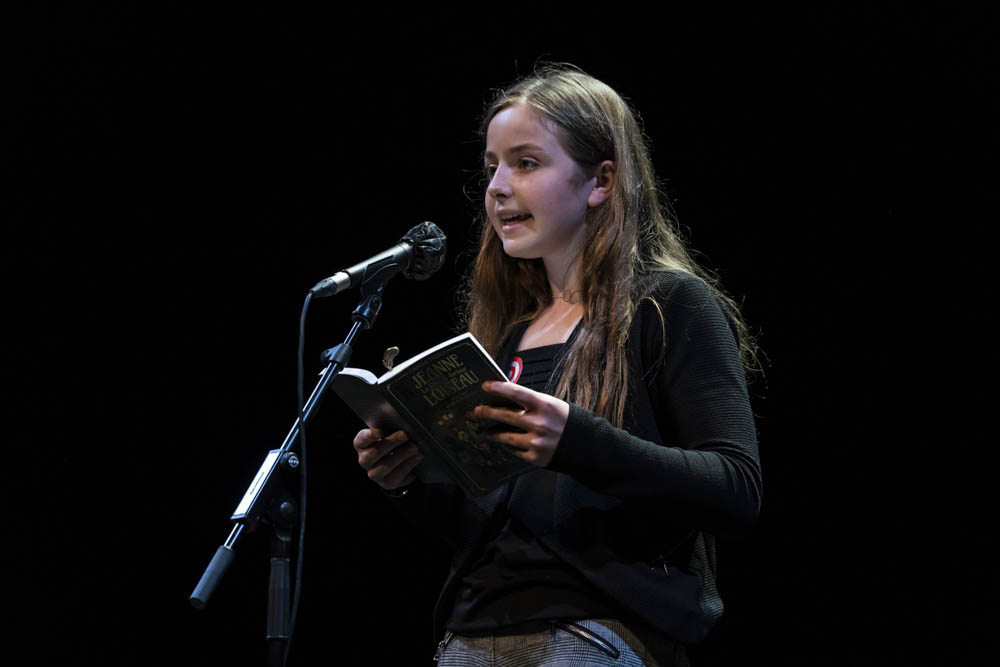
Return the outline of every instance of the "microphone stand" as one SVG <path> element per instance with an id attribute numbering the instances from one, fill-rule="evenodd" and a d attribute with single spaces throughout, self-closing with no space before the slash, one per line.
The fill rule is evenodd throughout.
<path id="1" fill-rule="evenodd" d="M 398 265 L 387 263 L 374 268 L 371 276 L 366 276 L 360 288 L 363 298 L 352 314 L 353 324 L 344 342 L 323 352 L 321 358 L 327 365 L 304 406 L 302 416 L 296 419 L 280 448 L 269 451 L 239 504 L 230 518 L 234 525 L 227 539 L 218 549 L 189 598 L 191 605 L 197 609 L 204 609 L 218 584 L 235 557 L 237 544 L 245 533 L 253 533 L 260 523 L 272 529 L 266 640 L 268 645 L 268 666 L 279 667 L 283 664 L 290 635 L 290 558 L 292 529 L 298 521 L 299 510 L 289 486 L 298 481 L 299 460 L 292 447 L 300 436 L 299 430 L 308 426 L 325 395 L 331 381 L 347 364 L 352 353 L 352 344 L 360 330 L 371 328 L 381 309 L 385 283 L 398 271 Z"/>

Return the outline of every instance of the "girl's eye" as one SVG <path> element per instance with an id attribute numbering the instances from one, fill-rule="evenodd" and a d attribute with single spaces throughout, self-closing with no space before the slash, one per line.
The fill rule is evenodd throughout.
<path id="1" fill-rule="evenodd" d="M 515 165 L 519 169 L 524 171 L 536 169 L 540 165 L 536 160 L 529 158 L 520 158 Z M 499 166 L 495 164 L 489 164 L 484 167 L 483 173 L 487 180 L 492 180 Z"/>

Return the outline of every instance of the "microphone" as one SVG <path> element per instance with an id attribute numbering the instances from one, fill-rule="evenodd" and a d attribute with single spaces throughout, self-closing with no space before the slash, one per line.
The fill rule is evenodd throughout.
<path id="1" fill-rule="evenodd" d="M 314 298 L 331 296 L 347 289 L 357 287 L 377 276 L 381 281 L 386 281 L 397 273 L 402 272 L 404 277 L 419 280 L 425 280 L 441 268 L 444 262 L 446 251 L 446 236 L 433 222 L 424 222 L 409 230 L 401 239 L 398 244 L 353 266 L 338 272 L 314 285 L 310 291 Z"/>

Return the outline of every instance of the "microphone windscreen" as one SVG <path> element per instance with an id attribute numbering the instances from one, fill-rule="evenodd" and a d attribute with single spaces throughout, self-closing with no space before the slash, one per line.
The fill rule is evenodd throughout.
<path id="1" fill-rule="evenodd" d="M 402 272 L 405 278 L 418 280 L 425 280 L 440 269 L 444 264 L 446 252 L 446 238 L 443 232 L 433 222 L 424 222 L 409 230 L 399 241 L 409 243 L 413 248 L 412 261 L 407 269 Z"/>

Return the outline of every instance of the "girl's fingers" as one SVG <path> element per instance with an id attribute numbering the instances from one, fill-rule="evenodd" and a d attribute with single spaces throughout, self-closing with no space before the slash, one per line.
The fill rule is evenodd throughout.
<path id="1" fill-rule="evenodd" d="M 381 432 L 377 429 L 363 429 L 356 435 L 353 442 L 353 446 L 358 450 L 364 449 L 370 447 L 375 442 L 381 439 Z"/>
<path id="2" fill-rule="evenodd" d="M 367 444 L 363 447 L 358 448 L 358 459 L 360 466 L 367 470 L 371 470 L 377 466 L 385 459 L 391 455 L 396 449 L 405 446 L 409 442 L 408 438 L 403 431 L 398 431 L 387 437 L 379 439 Z"/>
<path id="3" fill-rule="evenodd" d="M 382 432 L 375 427 L 370 429 L 364 429 L 358 432 L 354 439 L 353 444 L 356 449 L 363 449 L 368 448 L 379 441 L 384 440 L 396 442 L 404 442 L 408 439 L 404 431 L 399 430 L 383 438 Z"/>
<path id="4" fill-rule="evenodd" d="M 409 442 L 407 434 L 400 430 L 384 437 L 379 429 L 362 429 L 355 437 L 353 443 L 358 455 L 359 465 L 367 471 L 369 478 L 388 491 L 407 485 L 415 480 L 414 469 L 424 459 L 414 443 Z"/>
<path id="5" fill-rule="evenodd" d="M 526 408 L 522 411 L 500 407 L 480 405 L 474 409 L 474 417 L 491 420 L 509 428 L 499 428 L 487 432 L 487 437 L 496 442 L 508 446 L 513 454 L 535 465 L 543 467 L 549 464 L 559 443 L 569 415 L 570 407 L 566 401 L 512 383 L 488 382 L 483 384 L 484 390 L 507 399 Z"/>
<path id="6" fill-rule="evenodd" d="M 507 408 L 500 408 L 484 405 L 475 407 L 474 416 L 479 419 L 489 419 L 520 428 L 529 431 L 530 423 L 524 412 L 516 412 Z"/>
<path id="7" fill-rule="evenodd" d="M 528 409 L 536 407 L 538 403 L 536 392 L 528 388 L 512 382 L 488 381 L 483 383 L 482 387 L 486 392 L 501 396 L 512 400 Z"/>
<path id="8" fill-rule="evenodd" d="M 488 433 L 486 437 L 493 441 L 510 447 L 513 449 L 521 451 L 528 451 L 531 447 L 531 441 L 533 436 L 529 433 L 522 433 L 507 431 L 499 431 L 492 433 Z"/>
<path id="9" fill-rule="evenodd" d="M 395 449 L 383 457 L 370 469 L 368 474 L 369 478 L 387 488 L 393 488 L 415 468 L 423 458 L 414 444 L 409 443 L 397 449 Z"/>
<path id="10" fill-rule="evenodd" d="M 423 461 L 423 457 L 418 451 L 418 454 L 407 459 L 402 462 L 391 472 L 384 477 L 380 483 L 382 487 L 388 490 L 392 490 L 409 484 L 415 480 L 414 469 Z"/>

